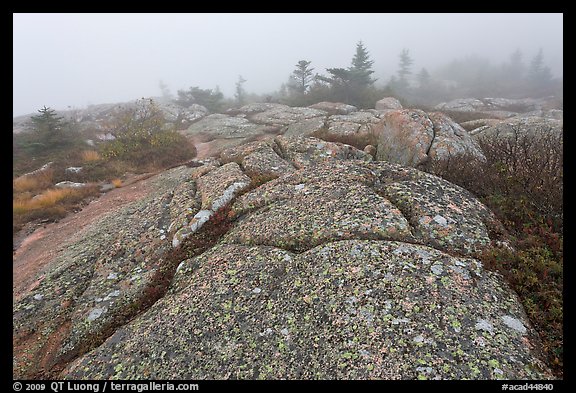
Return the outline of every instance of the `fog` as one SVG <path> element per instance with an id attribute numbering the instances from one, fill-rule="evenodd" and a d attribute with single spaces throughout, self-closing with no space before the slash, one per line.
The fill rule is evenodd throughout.
<path id="1" fill-rule="evenodd" d="M 563 14 L 13 14 L 13 116 L 31 113 L 45 105 L 57 109 L 81 108 L 91 104 L 122 102 L 146 96 L 160 96 L 160 80 L 175 94 L 177 90 L 197 86 L 205 89 L 219 87 L 226 97 L 232 97 L 239 74 L 248 81 L 243 86 L 248 92 L 261 94 L 276 91 L 288 78 L 299 59 L 309 60 L 317 73 L 324 73 L 326 68 L 350 66 L 357 42 L 361 40 L 370 53 L 378 83 L 384 84 L 398 69 L 398 57 L 403 48 L 408 49 L 414 61 L 413 70 L 417 71 L 424 67 L 431 71 L 455 59 L 476 55 L 496 64 L 507 61 L 515 50 L 521 50 L 526 64 L 542 47 L 545 63 L 555 77 L 563 77 Z"/>

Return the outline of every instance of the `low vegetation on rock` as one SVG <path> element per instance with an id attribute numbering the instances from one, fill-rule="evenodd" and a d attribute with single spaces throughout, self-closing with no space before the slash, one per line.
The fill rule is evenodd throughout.
<path id="1" fill-rule="evenodd" d="M 13 233 L 17 232 L 27 223 L 58 220 L 68 213 L 79 209 L 88 197 L 96 197 L 107 183 L 119 188 L 127 173 L 154 172 L 192 159 L 196 153 L 194 145 L 184 136 L 175 131 L 166 121 L 163 114 L 152 100 L 139 100 L 134 107 L 122 108 L 104 119 L 100 132 L 113 134 L 115 138 L 101 142 L 92 149 L 87 149 L 86 140 L 95 140 L 94 132 L 83 123 L 69 120 L 57 115 L 54 110 L 44 107 L 37 116 L 33 116 L 29 131 L 14 135 L 13 150 L 14 175 L 13 188 Z M 54 185 L 62 181 L 69 181 L 85 184 L 82 188 L 59 190 L 53 190 Z M 49 168 L 37 171 L 38 165 L 50 162 Z"/>
<path id="2" fill-rule="evenodd" d="M 560 376 L 563 371 L 563 135 L 561 128 L 554 128 L 547 121 L 541 120 L 523 128 L 516 122 L 506 122 L 483 130 L 476 138 L 486 158 L 483 162 L 468 155 L 430 162 L 427 170 L 469 190 L 493 211 L 509 232 L 510 246 L 486 250 L 481 258 L 486 267 L 502 274 L 518 293 L 530 319 L 540 334 L 548 362 Z"/>

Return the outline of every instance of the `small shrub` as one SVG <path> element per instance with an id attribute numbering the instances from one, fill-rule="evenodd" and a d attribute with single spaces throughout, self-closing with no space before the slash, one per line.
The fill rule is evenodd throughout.
<path id="1" fill-rule="evenodd" d="M 81 152 L 81 157 L 83 161 L 84 162 L 88 162 L 99 161 L 101 158 L 100 154 L 97 151 L 93 150 L 85 150 Z"/>
<path id="2" fill-rule="evenodd" d="M 173 130 L 165 128 L 165 120 L 161 112 L 152 101 L 140 101 L 135 109 L 128 109 L 118 114 L 116 118 L 111 121 L 110 130 L 116 135 L 116 139 L 105 144 L 102 149 L 102 156 L 107 159 L 127 162 L 142 170 L 152 170 L 162 168 L 188 160 L 194 157 L 196 153 L 194 145 L 183 135 Z"/>

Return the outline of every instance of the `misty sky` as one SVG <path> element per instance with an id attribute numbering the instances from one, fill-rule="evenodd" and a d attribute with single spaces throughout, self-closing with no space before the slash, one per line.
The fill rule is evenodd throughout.
<path id="1" fill-rule="evenodd" d="M 324 73 L 325 68 L 350 66 L 357 42 L 362 40 L 374 61 L 375 76 L 385 83 L 397 69 L 398 56 L 403 48 L 408 48 L 414 60 L 413 71 L 426 67 L 430 71 L 455 59 L 474 54 L 490 59 L 494 65 L 506 61 L 514 50 L 521 49 L 526 64 L 543 47 L 545 61 L 555 76 L 563 76 L 563 14 L 350 14 L 13 14 L 13 116 L 31 113 L 45 105 L 56 109 L 79 108 L 92 104 L 128 101 L 145 96 L 160 96 L 159 81 L 163 81 L 173 92 L 193 86 L 210 89 L 218 86 L 226 96 L 231 97 L 239 74 L 247 80 L 244 86 L 248 92 L 261 93 L 276 91 L 292 72 L 296 63 L 302 59 L 310 60 L 316 72 Z"/>

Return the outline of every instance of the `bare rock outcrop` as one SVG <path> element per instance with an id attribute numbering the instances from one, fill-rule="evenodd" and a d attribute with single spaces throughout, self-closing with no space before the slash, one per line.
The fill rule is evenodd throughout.
<path id="1" fill-rule="evenodd" d="M 421 110 L 403 109 L 405 110 L 388 111 L 382 115 L 382 120 L 377 126 L 376 134 L 378 139 L 377 154 L 377 159 L 413 166 L 421 165 L 431 158 L 443 159 L 453 155 L 464 154 L 468 153 L 480 159 L 484 159 L 483 154 L 466 130 L 442 113 L 433 112 L 429 114 Z"/>
<path id="2" fill-rule="evenodd" d="M 150 192 L 86 226 L 58 250 L 30 288 L 13 300 L 14 378 L 97 379 L 547 379 L 551 374 L 539 358 L 539 340 L 517 297 L 500 275 L 486 270 L 477 258 L 483 251 L 506 239 L 501 225 L 490 210 L 465 189 L 414 168 L 428 159 L 466 153 L 483 157 L 469 133 L 444 114 L 408 109 L 390 109 L 331 114 L 329 108 L 292 108 L 277 104 L 251 104 L 230 113 L 206 116 L 192 124 L 185 133 L 194 138 L 235 141 L 198 167 L 177 167 L 150 178 Z M 314 131 L 298 131 L 295 126 L 306 123 Z M 351 138 L 356 144 L 341 143 L 336 136 Z M 307 134 L 332 135 L 333 141 L 311 136 Z"/>
<path id="3" fill-rule="evenodd" d="M 132 321 L 118 328 L 101 346 L 71 362 L 61 373 L 62 378 L 83 379 L 415 379 L 541 379 L 550 375 L 536 353 L 538 338 L 515 295 L 499 275 L 485 270 L 475 256 L 483 247 L 490 247 L 498 223 L 487 209 L 466 191 L 432 175 L 392 163 L 332 157 L 328 154 L 234 198 L 227 209 L 230 228 L 211 249 L 181 261 L 166 295 Z M 198 178 L 197 184 L 210 182 L 203 180 L 237 172 L 236 162 L 212 169 Z M 247 157 L 263 147 L 254 144 L 244 152 L 227 152 L 226 157 Z M 286 151 L 305 142 L 284 140 L 282 159 L 291 161 Z"/>

